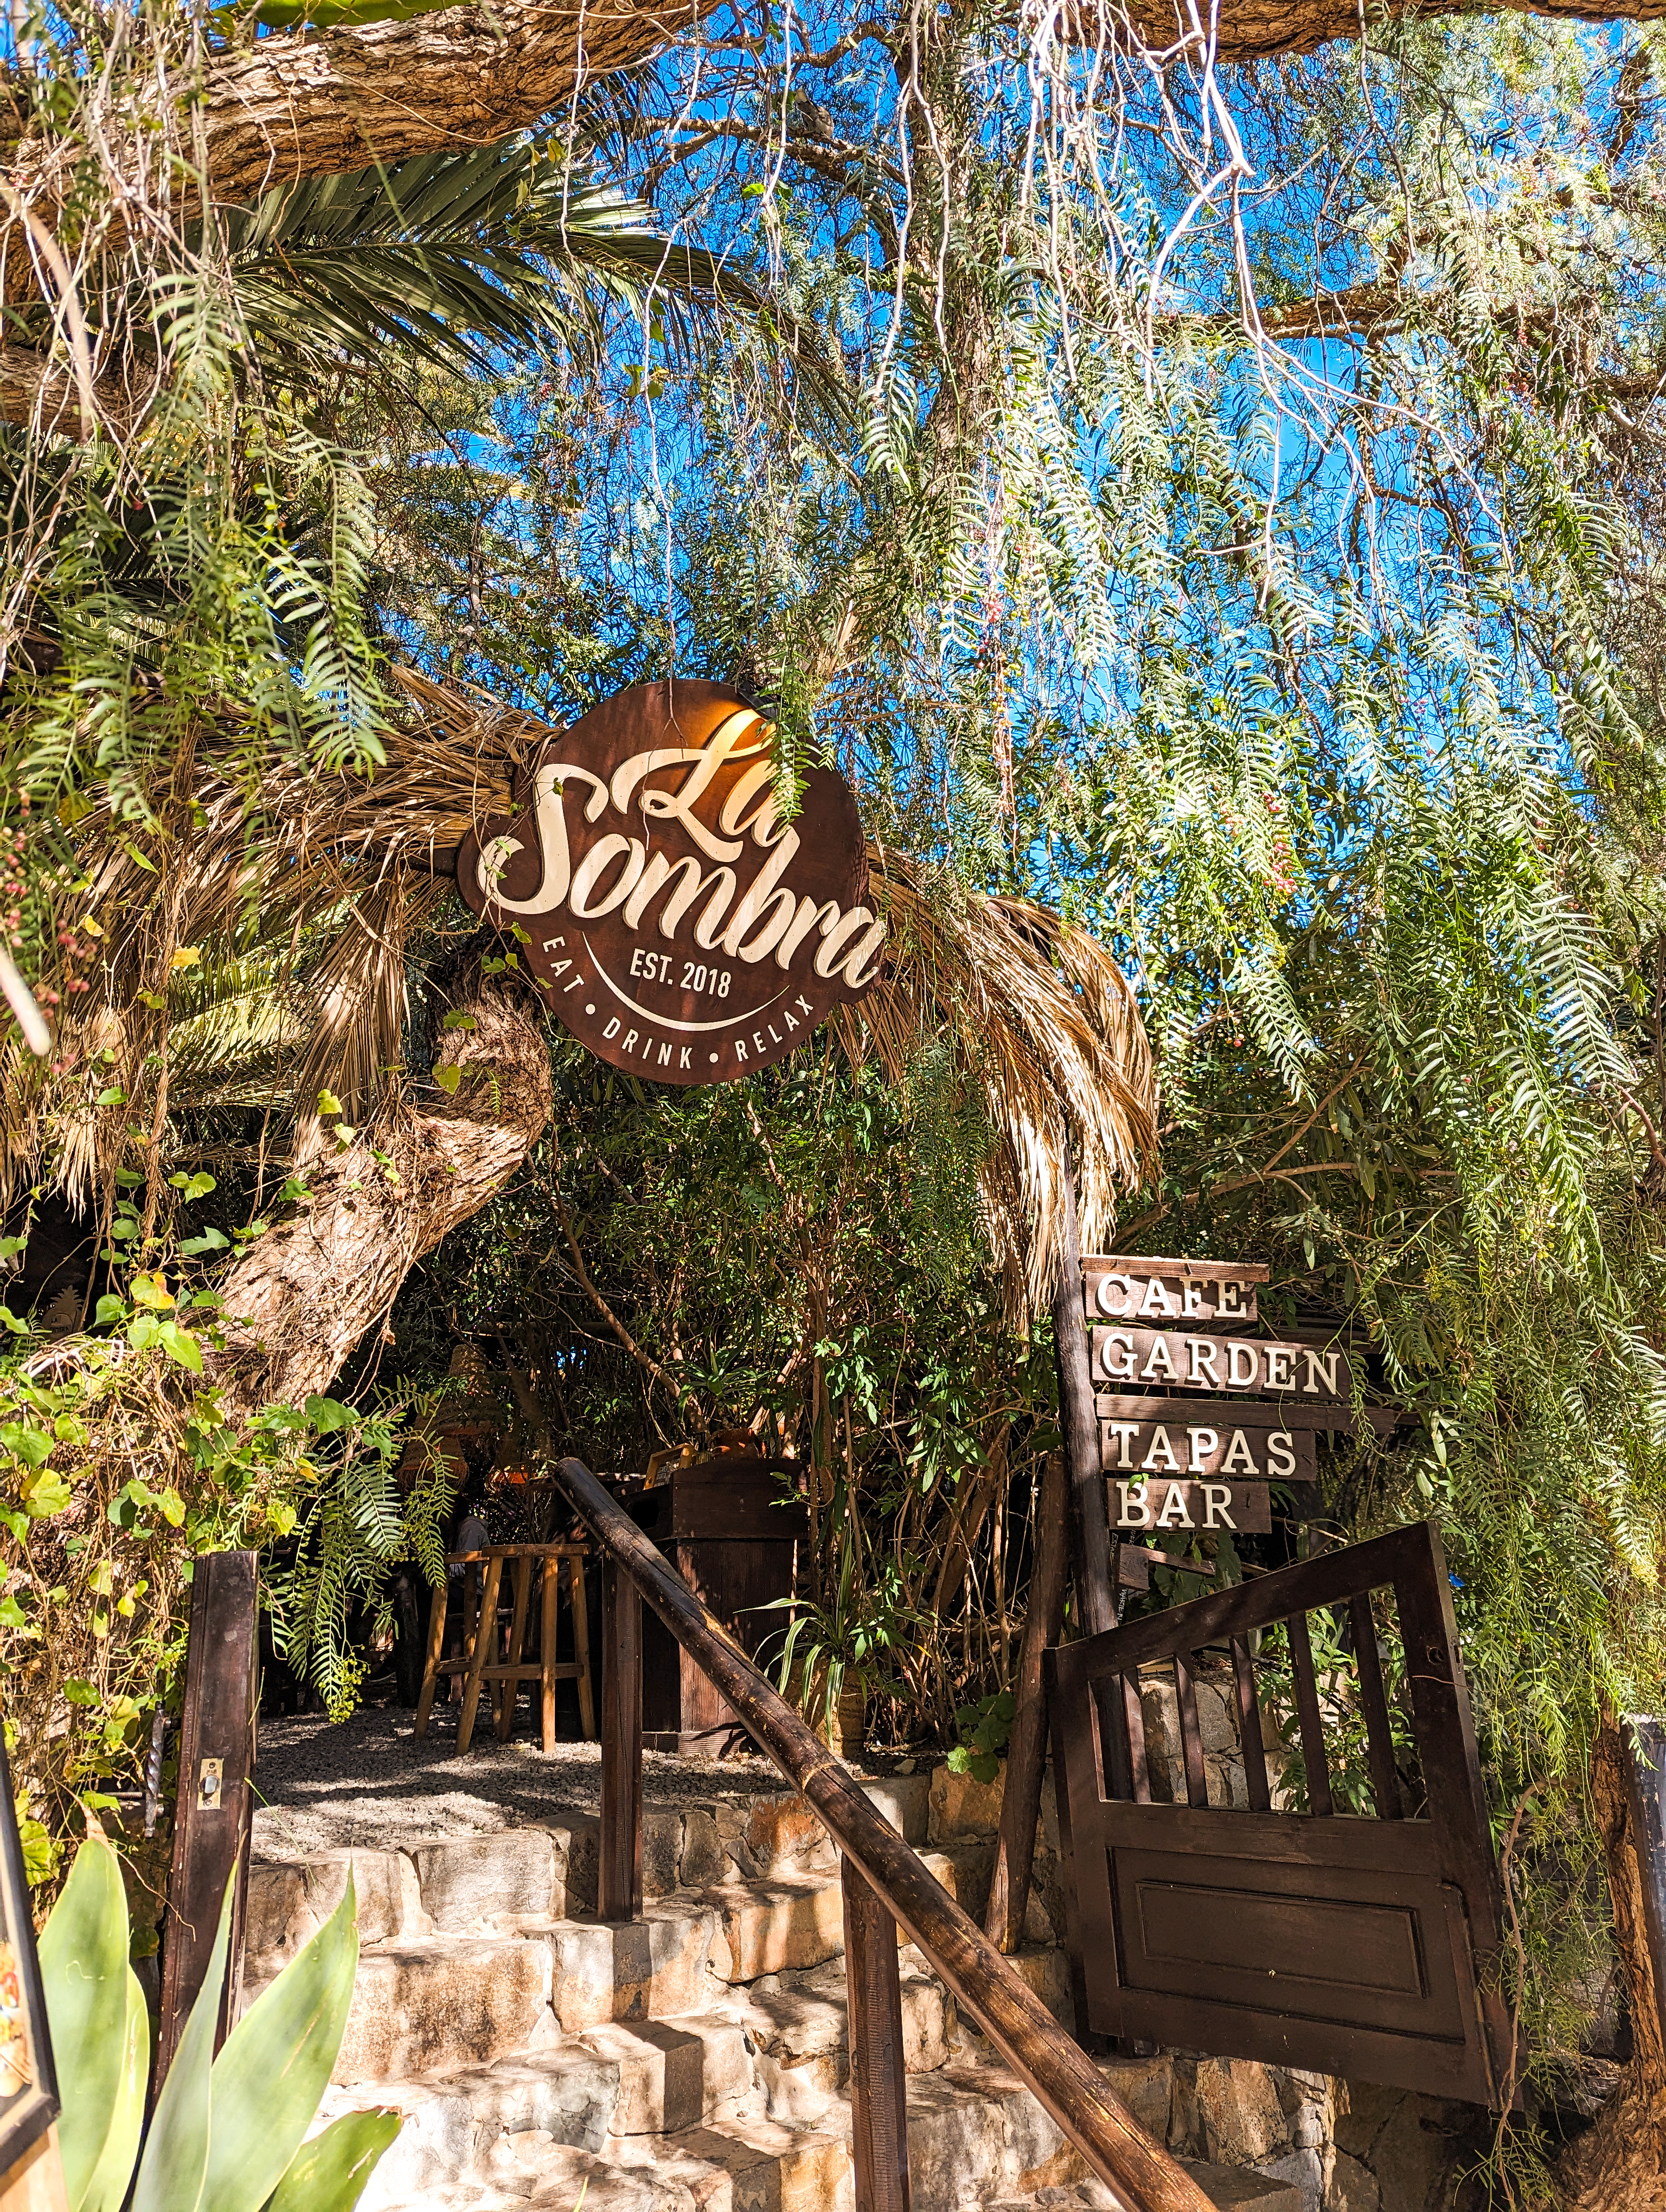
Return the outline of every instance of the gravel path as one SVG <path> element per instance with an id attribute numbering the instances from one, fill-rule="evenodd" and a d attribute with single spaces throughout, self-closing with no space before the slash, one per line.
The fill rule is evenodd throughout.
<path id="1" fill-rule="evenodd" d="M 252 1842 L 256 1858 L 282 1858 L 349 1846 L 388 1849 L 553 1820 L 563 1814 L 597 1812 L 599 1802 L 599 1746 L 587 1741 L 561 1742 L 552 1754 L 542 1753 L 526 1711 L 520 1715 L 518 1735 L 502 1744 L 489 1724 L 477 1729 L 467 1754 L 456 1753 L 457 1706 L 436 1707 L 428 1738 L 415 1739 L 410 1711 L 398 1706 L 366 1705 L 342 1724 L 313 1716 L 260 1721 Z M 666 1808 L 773 1792 L 787 1787 L 772 1764 L 759 1756 L 708 1762 L 644 1753 L 644 1805 Z M 898 1771 L 895 1761 L 863 1761 L 875 1774 Z"/>

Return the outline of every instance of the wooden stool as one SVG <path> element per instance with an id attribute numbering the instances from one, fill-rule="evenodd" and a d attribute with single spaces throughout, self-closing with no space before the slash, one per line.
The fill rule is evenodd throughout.
<path id="1" fill-rule="evenodd" d="M 550 1753 L 556 1747 L 555 1686 L 560 1679 L 576 1680 L 583 1733 L 588 1741 L 597 1737 L 589 1670 L 588 1622 L 583 1571 L 589 1547 L 581 1541 L 496 1545 L 447 1557 L 447 1565 L 484 1565 L 484 1580 L 477 1614 L 472 1577 L 465 1576 L 462 1648 L 451 1662 L 442 1659 L 448 1587 L 443 1582 L 433 1593 L 427 1654 L 414 1731 L 418 1739 L 427 1735 L 440 1675 L 465 1680 L 458 1741 L 459 1753 L 470 1747 L 482 1685 L 492 1685 L 497 1737 L 507 1741 L 513 1729 L 517 1685 L 523 1680 L 538 1680 L 542 1686 L 542 1749 Z M 555 1656 L 560 1569 L 567 1562 L 575 1661 L 557 1664 Z M 534 1561 L 541 1564 L 539 1660 L 521 1663 Z M 513 1597 L 506 1657 L 501 1664 L 496 1659 L 501 1580 L 504 1561 L 509 1562 Z"/>

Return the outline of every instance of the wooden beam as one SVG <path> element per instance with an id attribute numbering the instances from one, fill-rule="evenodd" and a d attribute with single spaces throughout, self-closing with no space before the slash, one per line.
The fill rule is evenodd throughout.
<path id="1" fill-rule="evenodd" d="M 1003 1953 L 1011 1954 L 1022 1944 L 1040 1808 L 1048 1738 L 1043 1656 L 1061 1633 L 1067 1571 L 1068 1492 L 1061 1455 L 1051 1453 L 1046 1460 L 1037 1500 L 1033 1568 L 1019 1656 L 997 1854 L 984 1922 L 985 1933 Z"/>
<path id="2" fill-rule="evenodd" d="M 642 1699 L 641 1695 L 642 1624 L 641 1599 L 636 1585 L 611 1555 L 602 1565 L 602 1665 L 601 1791 L 598 1914 L 602 1921 L 623 1922 L 639 1917 L 642 1904 L 641 1810 Z"/>
<path id="3" fill-rule="evenodd" d="M 1060 1421 L 1075 1541 L 1074 1564 L 1079 1620 L 1085 1634 L 1100 1634 L 1116 1625 L 1109 1527 L 1101 1466 L 1100 1443 L 1083 1304 L 1083 1283 L 1073 1172 L 1067 1152 L 1061 1164 L 1061 1245 L 1058 1276 L 1052 1301 L 1058 1380 Z"/>

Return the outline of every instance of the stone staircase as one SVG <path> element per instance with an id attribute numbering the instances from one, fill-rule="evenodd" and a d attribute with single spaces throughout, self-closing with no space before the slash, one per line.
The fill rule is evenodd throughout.
<path id="1" fill-rule="evenodd" d="M 526 2204 L 617 2212 L 843 2212 L 853 2204 L 842 1904 L 836 1853 L 819 1822 L 794 1793 L 644 1810 L 644 1915 L 627 1926 L 594 1919 L 598 1823 L 587 1814 L 400 1850 L 355 1850 L 252 1866 L 244 1990 L 246 2003 L 327 1917 L 353 1874 L 362 1943 L 351 2015 L 321 2122 L 368 2106 L 398 2109 L 405 2124 L 362 2198 L 362 2212 L 484 2212 Z M 1116 2204 L 1029 2092 L 1004 2066 L 911 1947 L 900 1954 L 915 2212 Z M 1325 2083 L 1256 2067 L 1160 2058 L 1105 2062 L 1116 2090 L 1153 2135 L 1200 2160 L 1192 2168 L 1217 2205 L 1260 2212 L 1317 2212 L 1324 2199 Z M 942 1770 L 865 1784 L 873 1800 L 975 1918 L 988 1897 L 1000 1797 Z M 1054 1852 L 1043 1847 L 1018 1969 L 1059 2018 L 1071 2020 Z"/>

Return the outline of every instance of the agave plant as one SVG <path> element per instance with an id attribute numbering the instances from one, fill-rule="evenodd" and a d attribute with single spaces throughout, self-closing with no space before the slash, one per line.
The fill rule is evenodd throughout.
<path id="1" fill-rule="evenodd" d="M 143 2107 L 149 2063 L 149 2023 L 143 1992 L 131 1966 L 128 1910 L 119 1863 L 108 1840 L 97 1832 L 84 1843 L 40 1941 L 40 1966 L 63 2106 L 58 2126 L 68 2212 L 350 2212 L 401 2120 L 386 2110 L 350 2113 L 305 2142 L 340 2048 L 359 1954 L 353 1884 L 331 1918 L 248 2008 L 216 2057 L 213 2047 L 228 1945 L 233 1888 L 228 1883 L 208 1970 L 147 2129 Z"/>

